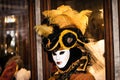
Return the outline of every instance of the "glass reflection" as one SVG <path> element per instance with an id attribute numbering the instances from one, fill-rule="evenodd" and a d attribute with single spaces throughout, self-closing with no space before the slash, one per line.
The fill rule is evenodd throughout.
<path id="1" fill-rule="evenodd" d="M 30 47 L 27 46 L 30 46 L 29 37 L 29 26 L 28 9 L 28 1 L 26 0 L 12 0 L 14 1 L 6 0 L 0 0 L 0 79 L 1 80 L 1 76 L 2 77 L 1 75 L 7 76 L 7 74 L 9 74 L 9 72 L 5 74 L 4 74 L 7 69 L 6 65 L 8 65 L 8 63 L 12 70 L 16 68 L 17 73 L 18 71 L 23 71 L 27 72 L 26 68 L 27 69 L 30 69 L 30 65 L 27 57 L 27 60 L 26 58 L 27 54 L 30 54 Z M 9 80 L 15 80 L 15 78 L 18 79 L 21 77 L 18 75 L 22 73 L 18 72 L 20 73 L 18 74 L 16 73 L 13 77 L 13 74 L 9 75 L 8 78 L 9 76 Z M 25 78 L 25 75 L 29 75 L 28 78 L 29 80 L 30 76 L 30 70 L 28 73 L 24 74 L 22 74 L 22 79 Z M 11 72 L 15 73 L 14 72 L 14 71 L 10 71 Z M 7 79 L 2 79 L 2 80 L 6 80 Z"/>

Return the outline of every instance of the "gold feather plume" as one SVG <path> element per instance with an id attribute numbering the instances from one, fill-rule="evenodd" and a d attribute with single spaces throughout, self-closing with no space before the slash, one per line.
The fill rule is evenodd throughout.
<path id="1" fill-rule="evenodd" d="M 78 11 L 72 9 L 70 6 L 66 5 L 63 5 L 59 7 L 55 10 L 56 9 L 43 11 L 43 15 L 46 17 L 49 17 L 50 24 L 58 24 L 59 26 L 59 28 L 64 28 L 69 25 L 75 25 L 75 27 L 81 30 L 82 34 L 84 34 L 86 29 L 86 27 L 88 23 L 88 16 L 89 18 L 88 14 L 89 15 L 93 12 L 89 10 L 84 10 L 80 12 L 76 12 Z M 53 28 L 52 26 L 48 26 L 44 24 L 45 25 L 41 25 L 35 26 L 36 31 L 39 35 L 47 37 L 47 36 L 53 32 Z"/>
<path id="2" fill-rule="evenodd" d="M 46 37 L 53 32 L 53 27 L 52 26 L 48 26 L 45 24 L 43 25 L 41 25 L 35 26 L 35 29 L 38 34 L 38 35 Z"/>
<path id="3" fill-rule="evenodd" d="M 57 24 L 61 27 L 59 28 L 64 28 L 69 25 L 74 25 L 79 29 L 81 30 L 84 35 L 86 28 L 86 27 L 88 23 L 88 16 L 89 18 L 88 14 L 89 15 L 93 12 L 89 10 L 84 10 L 80 12 L 76 12 L 78 11 L 72 9 L 71 7 L 66 5 L 67 6 L 63 5 L 59 7 L 55 10 L 54 9 L 52 10 L 47 10 L 43 12 L 43 14 L 45 17 L 49 17 L 50 23 L 53 24 Z"/>

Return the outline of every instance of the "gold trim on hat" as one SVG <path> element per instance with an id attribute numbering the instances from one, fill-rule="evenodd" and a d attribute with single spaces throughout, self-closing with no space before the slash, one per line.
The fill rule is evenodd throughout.
<path id="1" fill-rule="evenodd" d="M 76 46 L 77 40 L 78 38 L 77 33 L 71 30 L 63 30 L 60 35 L 59 38 L 59 39 L 56 43 L 52 48 L 48 49 L 48 51 L 51 51 L 55 49 L 58 45 L 59 43 L 60 45 L 60 49 L 67 49 L 65 50 L 72 48 Z M 62 40 L 63 36 L 68 33 L 71 33 L 75 35 L 76 39 L 76 41 L 73 45 L 69 47 L 65 46 Z M 47 48 L 50 47 L 50 42 L 48 42 L 48 44 L 46 46 Z"/>
<path id="2" fill-rule="evenodd" d="M 75 44 L 69 47 L 66 47 L 63 42 L 62 39 L 65 34 L 70 33 L 74 34 L 77 40 L 78 36 L 77 35 L 74 31 L 69 30 L 65 30 L 60 34 L 59 38 L 59 42 L 62 48 L 64 49 L 68 49 L 73 48 L 76 44 L 77 41 L 74 43 Z"/>

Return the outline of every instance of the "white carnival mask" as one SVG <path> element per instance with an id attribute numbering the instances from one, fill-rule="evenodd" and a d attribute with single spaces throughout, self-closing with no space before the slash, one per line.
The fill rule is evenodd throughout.
<path id="1" fill-rule="evenodd" d="M 59 68 L 64 68 L 66 65 L 70 57 L 70 50 L 59 50 L 55 52 L 52 54 L 53 59 L 55 63 L 58 67 Z"/>

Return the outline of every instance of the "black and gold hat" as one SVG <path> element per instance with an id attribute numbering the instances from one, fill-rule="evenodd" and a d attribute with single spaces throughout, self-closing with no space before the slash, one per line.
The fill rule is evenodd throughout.
<path id="1" fill-rule="evenodd" d="M 49 37 L 45 37 L 43 38 L 43 42 L 44 48 L 45 48 L 49 51 L 61 49 L 61 50 L 66 49 L 68 49 L 78 46 L 78 44 L 83 44 L 80 42 L 85 42 L 85 43 L 89 41 L 82 35 L 82 34 L 80 30 L 76 28 L 71 28 L 74 26 L 70 25 L 69 28 L 59 29 L 53 33 L 48 36 Z"/>
<path id="2" fill-rule="evenodd" d="M 51 51 L 61 49 L 68 49 L 78 46 L 80 44 L 88 42 L 88 40 L 83 36 L 85 32 L 87 24 L 88 24 L 88 14 L 89 16 L 92 11 L 88 10 L 84 10 L 80 12 L 78 12 L 74 10 L 69 6 L 67 6 L 63 5 L 59 7 L 55 10 L 47 10 L 43 12 L 43 16 L 44 15 L 46 19 L 44 20 L 42 25 L 35 26 L 36 31 L 39 35 L 43 36 L 43 44 L 44 48 L 48 51 Z"/>

